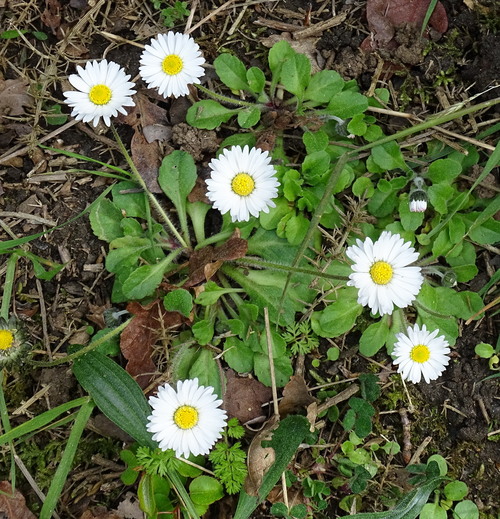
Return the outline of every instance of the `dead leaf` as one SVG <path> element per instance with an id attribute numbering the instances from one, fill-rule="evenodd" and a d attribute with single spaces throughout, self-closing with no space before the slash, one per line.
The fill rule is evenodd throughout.
<path id="1" fill-rule="evenodd" d="M 279 404 L 279 414 L 282 419 L 289 414 L 296 413 L 308 408 L 309 404 L 316 402 L 316 399 L 311 396 L 305 382 L 304 377 L 297 375 L 293 375 L 290 380 L 283 389 L 283 398 Z"/>
<path id="2" fill-rule="evenodd" d="M 48 27 L 52 29 L 53 34 L 56 34 L 58 29 L 61 24 L 61 16 L 60 14 L 61 10 L 61 6 L 58 0 L 45 0 L 45 10 L 42 12 L 41 17 L 42 22 Z"/>
<path id="3" fill-rule="evenodd" d="M 395 33 L 395 29 L 404 25 L 409 24 L 418 27 L 422 25 L 431 0 L 368 0 L 366 11 L 369 28 L 372 34 L 362 42 L 361 48 L 368 51 L 380 48 L 394 48 L 398 45 L 393 40 Z M 443 34 L 448 29 L 448 21 L 446 11 L 442 3 L 438 2 L 429 21 L 429 26 L 436 30 L 438 33 Z"/>
<path id="4" fill-rule="evenodd" d="M 273 415 L 266 425 L 253 439 L 249 447 L 247 456 L 248 474 L 244 486 L 246 493 L 252 496 L 257 496 L 264 476 L 275 461 L 275 450 L 271 447 L 263 447 L 261 442 L 271 440 L 273 432 L 278 426 L 279 422 L 277 417 Z"/>
<path id="5" fill-rule="evenodd" d="M 262 404 L 268 403 L 272 397 L 272 390 L 255 379 L 242 377 L 237 376 L 233 370 L 228 370 L 226 374 L 227 380 L 227 385 L 226 394 L 228 398 L 224 400 L 224 406 L 227 412 L 230 417 L 236 417 L 243 424 L 262 416 L 265 414 L 262 409 Z"/>
<path id="6" fill-rule="evenodd" d="M 120 519 L 123 517 L 112 511 L 108 511 L 105 507 L 101 506 L 95 506 L 85 511 L 79 519 Z"/>
<path id="7" fill-rule="evenodd" d="M 236 230 L 232 237 L 219 247 L 207 246 L 192 253 L 189 262 L 189 277 L 184 286 L 190 287 L 209 280 L 216 272 L 224 262 L 244 257 L 248 249 L 248 245 L 247 241 L 239 237 L 239 234 Z"/>
<path id="8" fill-rule="evenodd" d="M 158 171 L 163 153 L 161 152 L 157 137 L 161 135 L 165 137 L 169 136 L 171 131 L 168 122 L 166 110 L 156 104 L 151 102 L 143 93 L 139 92 L 134 96 L 135 106 L 129 110 L 127 115 L 118 117 L 120 121 L 132 127 L 135 131 L 131 141 L 131 154 L 133 161 L 146 184 L 148 189 L 154 193 L 161 193 L 162 191 L 157 181 Z"/>
<path id="9" fill-rule="evenodd" d="M 131 156 L 134 163 L 149 190 L 153 193 L 161 193 L 162 191 L 158 182 L 158 173 L 161 160 L 160 156 L 161 154 L 159 145 L 156 141 L 148 143 L 143 134 L 136 128 L 131 140 Z"/>
<path id="10" fill-rule="evenodd" d="M 9 481 L 0 481 L 0 517 L 4 517 L 7 519 L 36 519 L 36 516 L 27 508 L 24 496 L 16 489 L 14 492 Z"/>
<path id="11" fill-rule="evenodd" d="M 121 334 L 120 343 L 121 351 L 128 362 L 125 369 L 137 382 L 143 389 L 149 385 L 154 375 L 156 368 L 152 360 L 153 346 L 156 342 L 161 331 L 179 326 L 185 321 L 181 314 L 165 310 L 161 301 L 157 300 L 145 306 L 135 302 L 130 302 L 127 306 L 127 310 L 135 316 Z"/>
<path id="12" fill-rule="evenodd" d="M 33 99 L 30 94 L 27 93 L 28 84 L 24 79 L 4 80 L 0 80 L 0 121 L 3 115 L 17 116 L 25 113 L 25 107 L 31 107 L 33 104 Z"/>

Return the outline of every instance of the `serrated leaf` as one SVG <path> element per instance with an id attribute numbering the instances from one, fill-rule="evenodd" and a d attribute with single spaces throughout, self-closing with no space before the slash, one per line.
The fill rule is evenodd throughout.
<path id="1" fill-rule="evenodd" d="M 281 82 L 286 90 L 300 98 L 302 97 L 305 89 L 310 81 L 311 75 L 311 64 L 309 59 L 303 54 L 295 54 L 289 57 L 283 64 L 281 72 Z"/>
<path id="2" fill-rule="evenodd" d="M 123 216 L 120 209 L 112 202 L 109 199 L 103 198 L 96 204 L 91 209 L 89 217 L 91 226 L 94 233 L 101 240 L 109 242 L 124 235 L 120 223 Z"/>
<path id="3" fill-rule="evenodd" d="M 169 256 L 162 261 L 154 265 L 144 265 L 134 270 L 123 283 L 122 288 L 123 294 L 129 299 L 142 299 L 153 294 L 155 290 L 160 284 L 163 278 L 163 276 L 171 261 Z"/>
<path id="4" fill-rule="evenodd" d="M 311 78 L 304 94 L 304 100 L 310 100 L 316 103 L 327 103 L 336 95 L 341 92 L 345 82 L 337 72 L 332 70 L 323 70 L 314 74 Z"/>

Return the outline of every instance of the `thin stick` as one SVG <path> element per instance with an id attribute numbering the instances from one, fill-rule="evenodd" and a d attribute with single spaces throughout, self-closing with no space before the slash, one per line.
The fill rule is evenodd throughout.
<path id="1" fill-rule="evenodd" d="M 274 414 L 279 420 L 278 400 L 274 367 L 273 350 L 273 345 L 270 328 L 270 323 L 269 319 L 268 308 L 264 306 L 264 315 L 268 355 L 270 371 L 272 388 L 273 404 L 274 410 Z"/>

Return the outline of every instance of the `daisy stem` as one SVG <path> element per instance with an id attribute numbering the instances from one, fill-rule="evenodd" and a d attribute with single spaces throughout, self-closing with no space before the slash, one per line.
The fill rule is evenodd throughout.
<path id="1" fill-rule="evenodd" d="M 111 123 L 111 128 L 116 141 L 120 149 L 130 168 L 133 178 L 141 187 L 147 195 L 152 205 L 167 225 L 175 237 L 183 248 L 190 248 L 182 236 L 178 231 L 161 205 L 153 193 L 148 188 L 144 180 L 137 169 L 123 143 L 114 125 Z"/>
<path id="2" fill-rule="evenodd" d="M 216 243 L 231 237 L 234 232 L 234 229 L 230 229 L 232 230 L 223 231 L 211 236 L 205 240 L 201 241 L 196 245 L 195 250 L 201 249 L 202 248 L 213 243 Z"/>
<path id="3" fill-rule="evenodd" d="M 299 273 L 327 279 L 342 281 L 348 281 L 350 277 L 329 274 L 318 270 L 309 269 L 291 266 L 292 265 L 281 264 L 249 257 L 245 257 L 245 258 L 234 260 L 237 264 L 249 266 L 255 266 L 272 270 L 280 270 L 288 272 Z"/>
<path id="4" fill-rule="evenodd" d="M 212 98 L 224 103 L 236 105 L 242 107 L 253 107 L 258 106 L 256 104 L 233 98 L 219 94 L 215 93 L 199 84 L 194 85 L 200 90 Z"/>
<path id="5" fill-rule="evenodd" d="M 3 434 L 8 433 L 11 429 L 3 388 L 4 376 L 4 371 L 0 369 L 0 413 L 1 425 L 3 429 Z M 14 445 L 12 441 L 8 443 L 11 456 L 10 478 L 13 490 L 15 487 L 16 476 L 15 469 L 15 456 Z"/>

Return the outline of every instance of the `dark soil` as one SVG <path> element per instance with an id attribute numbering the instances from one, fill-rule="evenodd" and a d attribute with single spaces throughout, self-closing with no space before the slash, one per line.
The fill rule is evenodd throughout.
<path id="1" fill-rule="evenodd" d="M 497 84 L 500 76 L 500 36 L 495 32 L 500 26 L 500 7 L 495 0 L 484 0 L 471 11 L 463 1 L 442 0 L 448 14 L 449 30 L 436 41 L 422 40 L 414 30 L 406 28 L 396 33 L 397 49 L 366 54 L 358 48 L 368 34 L 364 2 L 337 0 L 312 4 L 312 24 L 328 19 L 330 6 L 335 5 L 336 14 L 347 12 L 346 21 L 318 35 L 314 43 L 319 64 L 337 70 L 346 78 L 356 79 L 366 92 L 374 82 L 392 89 L 394 105 L 405 111 L 430 114 L 478 94 Z M 474 355 L 474 347 L 478 342 L 497 343 L 498 323 L 488 316 L 462 327 L 451 365 L 437 383 L 411 388 L 417 411 L 409 416 L 414 447 L 428 435 L 432 441 L 424 454 L 439 453 L 447 458 L 453 475 L 469 485 L 471 497 L 486 514 L 500 511 L 500 461 L 499 434 L 489 437 L 488 433 L 500 429 L 500 378 L 484 379 L 492 374 L 487 361 Z M 85 344 L 90 338 L 88 327 L 102 328 L 104 308 L 109 308 L 112 280 L 104 268 L 105 244 L 96 239 L 85 216 L 31 242 L 28 250 L 47 259 L 66 266 L 52 281 L 37 281 L 27 261 L 19 260 L 13 311 L 25 324 L 36 347 L 35 358 L 46 359 L 46 349 L 57 357 L 72 343 Z M 0 211 L 28 213 L 61 224 L 79 214 L 101 194 L 109 181 L 100 177 L 64 173 L 72 164 L 64 157 L 58 165 L 47 166 L 58 177 L 47 181 L 40 175 L 39 162 L 52 160 L 52 156 L 35 148 L 6 161 L 1 161 L 19 147 L 28 144 L 27 131 L 35 141 L 55 129 L 44 124 L 42 119 L 34 126 L 32 115 L 16 119 L 17 126 L 5 130 L 0 142 Z M 254 23 L 261 18 L 302 26 L 306 13 L 303 0 L 285 0 L 280 2 L 250 5 L 234 37 L 223 39 L 226 14 L 233 22 L 238 12 L 230 9 L 194 33 L 208 62 L 212 62 L 223 44 L 249 65 L 263 64 L 266 49 L 257 42 L 281 31 Z M 9 404 L 14 410 L 48 383 L 51 390 L 25 413 L 13 419 L 14 426 L 46 408 L 55 406 L 81 394 L 68 368 L 29 371 L 8 375 L 6 387 Z M 45 143 L 116 164 L 117 153 L 105 138 L 112 135 L 100 135 L 77 124 Z M 112 501 L 122 490 L 106 482 L 117 467 L 101 467 L 86 486 L 83 482 L 78 495 L 85 496 L 79 505 L 72 504 L 67 493 L 68 517 L 78 517 L 87 505 Z M 175 126 L 170 146 L 197 152 L 196 159 L 202 167 L 221 139 L 220 135 L 199 134 L 188 126 Z M 136 15 L 121 2 L 109 6 L 107 17 L 97 16 L 106 31 L 134 40 L 140 34 Z M 0 50 L 0 78 L 16 78 L 12 63 L 33 72 L 37 67 L 37 55 L 27 52 L 22 42 L 8 41 Z M 0 215 L 15 237 L 29 236 L 49 227 L 25 218 Z M 100 58 L 110 42 L 100 34 L 87 31 L 80 42 L 90 50 L 75 58 Z M 138 49 L 126 45 L 114 47 L 107 57 L 127 67 L 133 75 L 137 72 Z M 53 34 L 32 12 L 33 26 L 50 34 L 44 47 L 35 40 L 29 39 L 39 50 L 56 52 L 61 36 L 54 27 Z M 499 261 L 493 252 L 485 251 L 481 260 L 478 281 L 471 289 L 478 290 L 488 281 L 487 268 L 498 268 Z M 73 1 L 62 7 L 63 18 L 72 27 L 86 10 L 70 7 L 78 4 Z M 166 101 L 163 106 L 177 123 L 187 108 Z M 162 29 L 151 20 L 142 26 L 143 40 Z M 57 77 L 50 86 L 53 99 L 62 101 L 61 88 Z M 22 8 L 12 3 L 9 16 L 21 17 Z M 402 437 L 401 425 L 397 421 L 391 423 L 399 442 Z M 76 484 L 79 472 L 89 468 L 83 459 L 71 483 Z M 28 501 L 36 502 L 27 484 L 21 484 Z M 201 2 L 199 20 L 213 8 Z M 498 91 L 492 90 L 478 98 L 482 100 L 498 96 Z M 59 74 L 71 73 L 71 68 L 59 66 Z M 0 230 L 0 241 L 10 239 L 4 229 Z M 127 127 L 122 133 L 128 144 L 131 136 Z M 493 118 L 500 116 L 498 108 L 486 116 Z M 0 479 L 7 478 L 6 469 L 1 468 Z M 0 21 L 5 14 L 5 8 L 0 7 Z M 7 258 L 3 255 L 0 261 L 0 270 Z M 79 167 L 93 168 L 80 162 Z M 315 15 L 320 6 L 323 13 Z"/>

